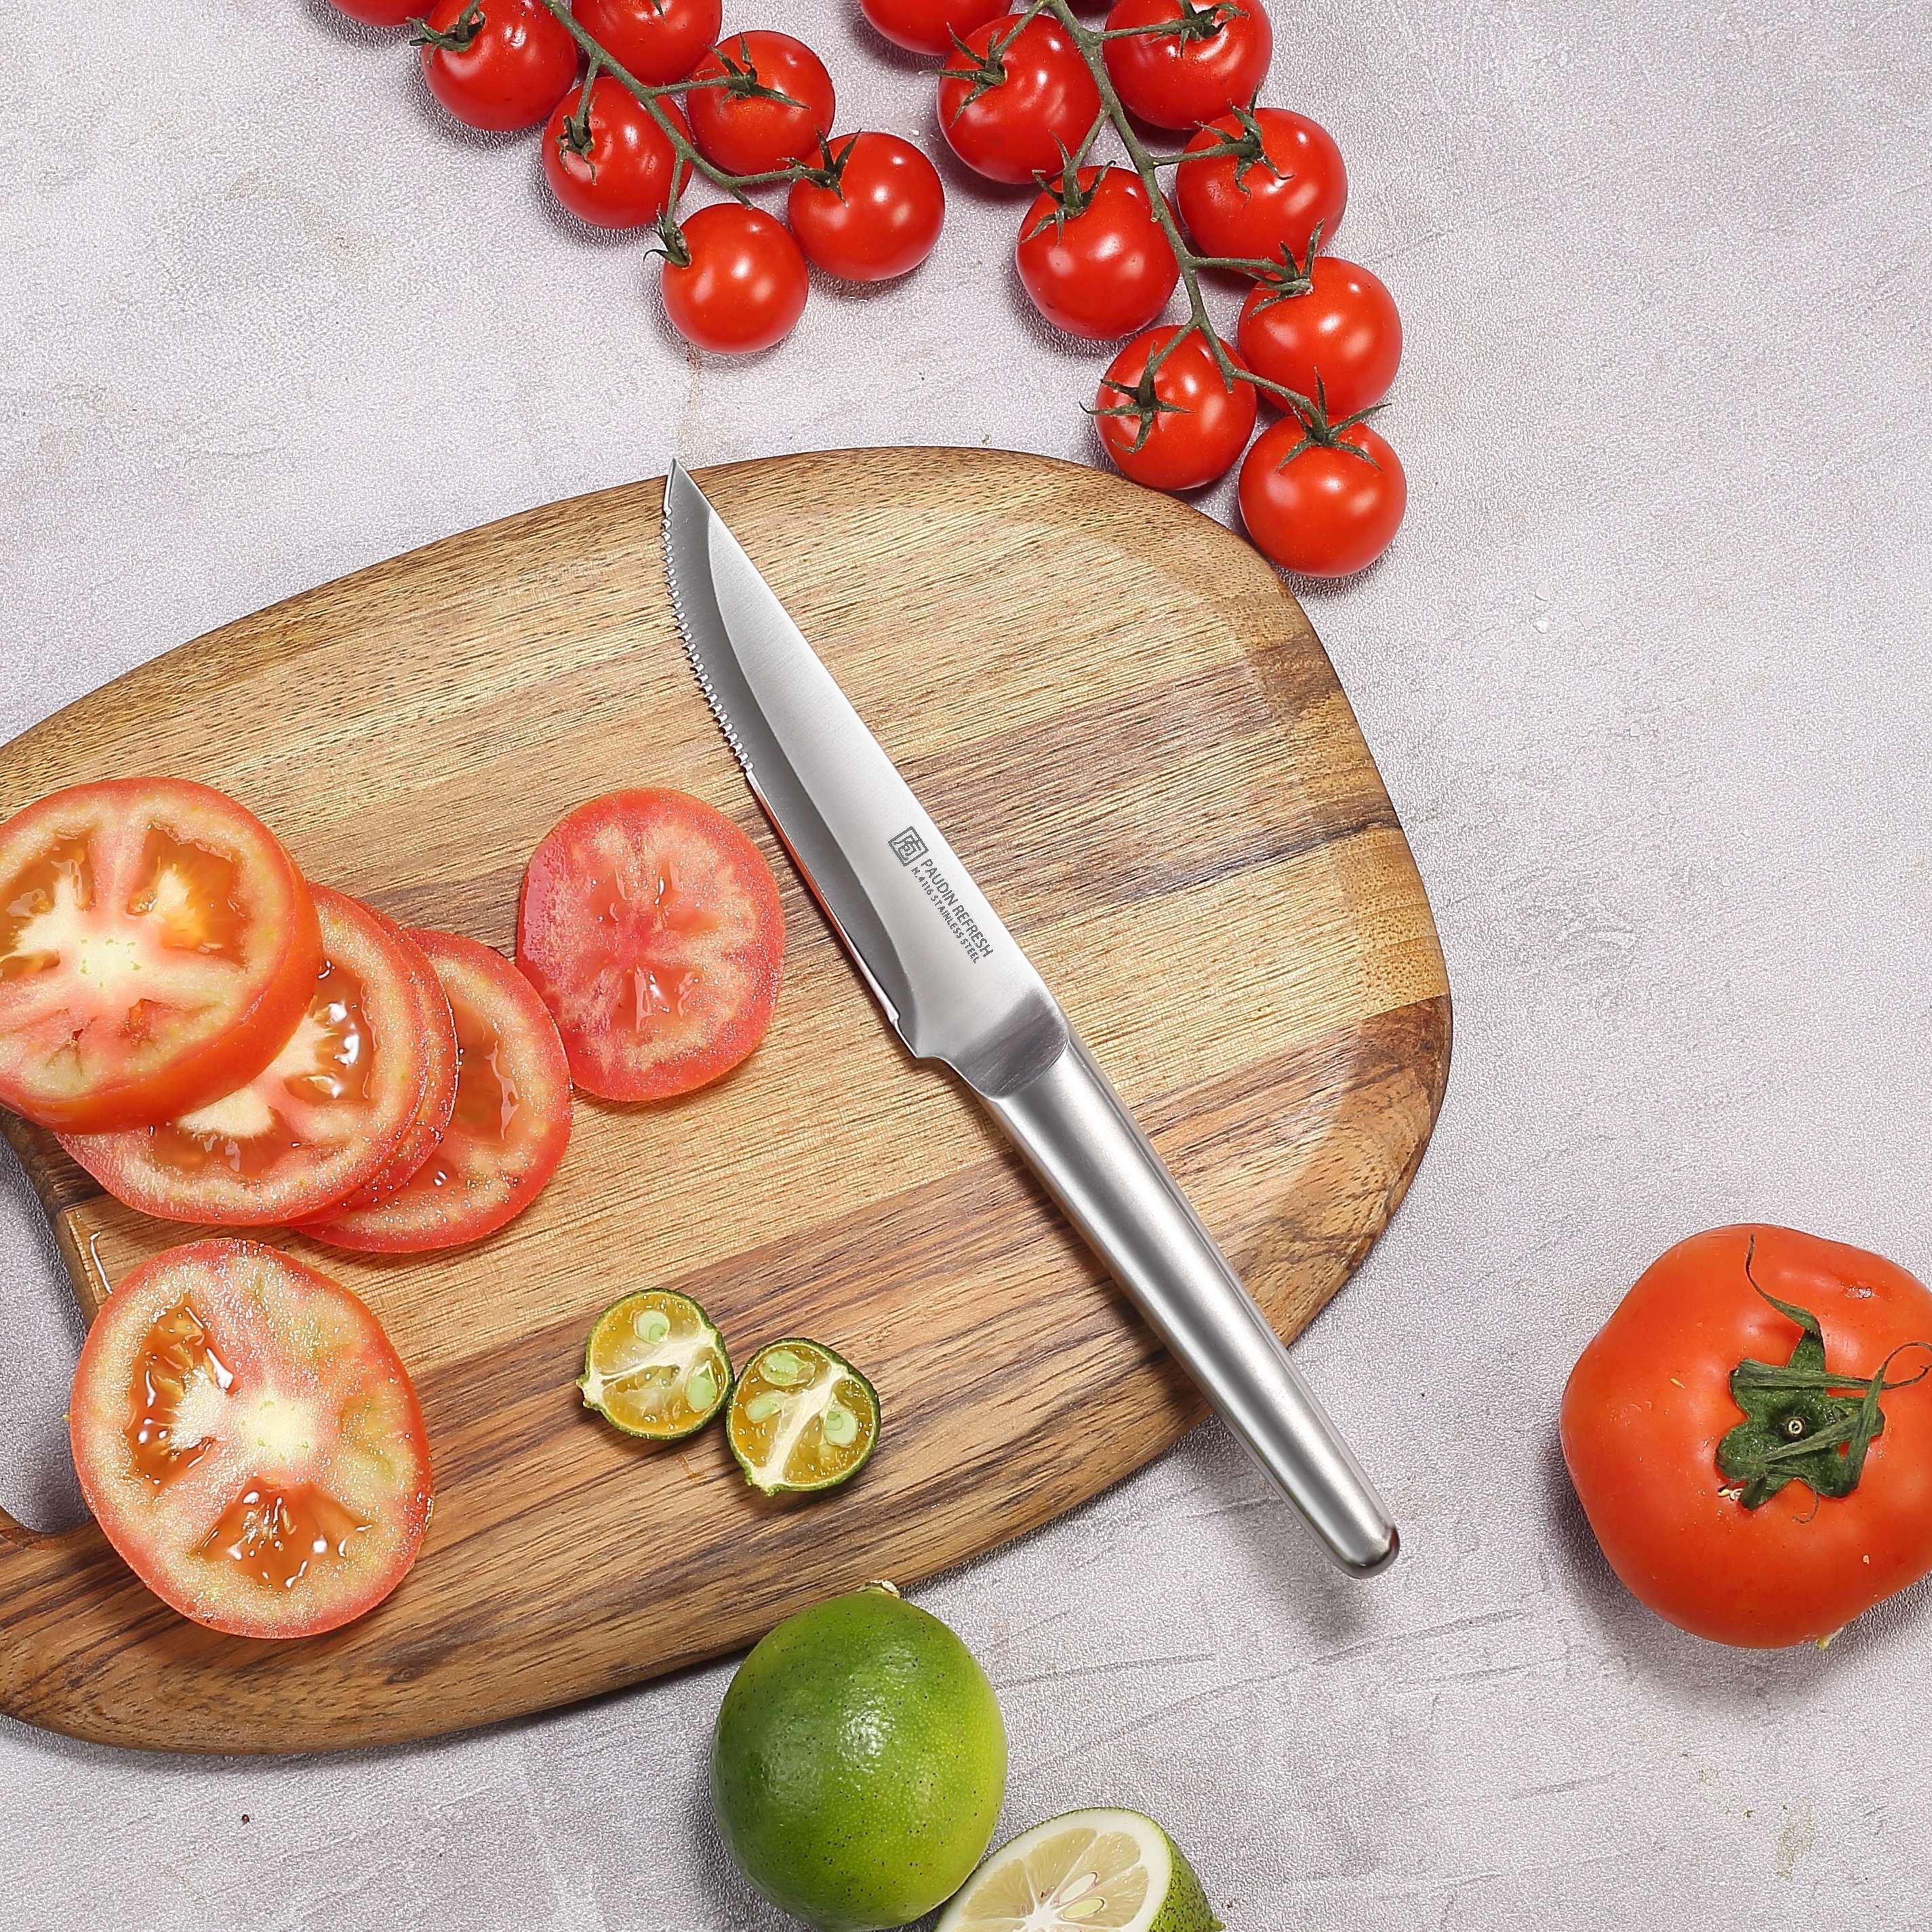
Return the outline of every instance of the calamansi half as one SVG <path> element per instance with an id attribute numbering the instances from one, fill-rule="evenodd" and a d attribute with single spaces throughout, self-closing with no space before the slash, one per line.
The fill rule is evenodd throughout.
<path id="1" fill-rule="evenodd" d="M 766 1345 L 750 1359 L 738 1382 L 726 1422 L 728 1444 L 749 1483 L 767 1495 L 824 1490 L 849 1480 L 868 1461 L 877 1443 L 880 1424 L 878 1397 L 870 1382 L 846 1360 L 823 1344 L 803 1339 L 789 1339 Z"/>
<path id="2" fill-rule="evenodd" d="M 627 1435 L 663 1442 L 682 1439 L 703 1428 L 722 1408 L 731 1392 L 734 1374 L 722 1336 L 695 1300 L 674 1291 L 652 1288 L 629 1294 L 606 1308 L 591 1330 L 579 1386 L 584 1402 Z"/>

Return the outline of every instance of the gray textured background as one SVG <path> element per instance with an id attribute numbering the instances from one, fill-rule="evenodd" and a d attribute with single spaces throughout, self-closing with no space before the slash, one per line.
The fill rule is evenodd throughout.
<path id="1" fill-rule="evenodd" d="M 1096 1800 L 1151 1808 L 1194 1850 L 1235 1925 L 1535 1928 L 1922 1923 L 1931 1808 L 1920 1714 L 1932 1606 L 1924 1590 L 1861 1622 L 1826 1654 L 1732 1654 L 1668 1630 L 1621 1593 L 1582 1532 L 1552 1446 L 1556 1399 L 1574 1352 L 1637 1270 L 1681 1234 L 1747 1214 L 1786 1220 L 1932 1268 L 1926 1211 L 1928 680 L 1932 8 L 1841 0 L 1716 4 L 1311 0 L 1282 33 L 1271 96 L 1315 112 L 1341 139 L 1354 182 L 1342 246 L 1387 275 L 1408 326 L 1408 364 L 1384 426 L 1410 470 L 1410 524 L 1383 565 L 1307 600 L 1377 752 L 1430 885 L 1457 994 L 1457 1068 L 1435 1150 L 1382 1246 L 1297 1352 L 1352 1423 L 1408 1528 L 1403 1564 L 1368 1588 L 1327 1575 L 1216 1430 L 1060 1525 L 923 1593 L 980 1652 L 1001 1690 L 1013 1742 L 1009 1826 Z M 750 364 L 696 364 L 663 335 L 634 244 L 596 241 L 548 209 L 529 142 L 464 136 L 437 118 L 399 45 L 340 25 L 317 0 L 150 0 L 140 8 L 6 8 L 0 22 L 0 736 L 140 659 L 284 594 L 519 507 L 692 461 L 848 443 L 946 440 L 1085 456 L 1094 357 L 1028 324 L 1006 267 L 1015 206 L 957 178 L 941 254 L 910 284 L 864 299 L 820 290 L 794 340 Z M 158 1932 L 302 1928 L 720 1932 L 777 1924 L 730 1876 L 706 1823 L 700 1747 L 725 1675 L 712 1670 L 571 1713 L 419 1749 L 292 1762 L 164 1761 L 78 1746 L 0 1721 L 0 1923 Z M 12 1166 L 0 1169 L 0 1502 L 44 1525 L 76 1509 L 58 1418 L 79 1332 L 44 1232 Z M 808 30 L 834 64 L 843 122 L 928 134 L 928 84 L 850 20 L 844 0 L 777 0 L 727 19 Z"/>

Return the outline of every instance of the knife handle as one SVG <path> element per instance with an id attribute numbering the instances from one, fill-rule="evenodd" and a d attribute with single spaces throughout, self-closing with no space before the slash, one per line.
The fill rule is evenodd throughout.
<path id="1" fill-rule="evenodd" d="M 1337 1564 L 1354 1575 L 1370 1576 L 1394 1560 L 1399 1539 L 1385 1507 L 1288 1358 L 1285 1348 L 1084 1045 L 1069 1031 L 1067 1048 L 1043 1071 L 1009 1094 L 982 1099 L 1062 1208 L 1193 1378 L 1232 1431 L 1311 1526 Z"/>

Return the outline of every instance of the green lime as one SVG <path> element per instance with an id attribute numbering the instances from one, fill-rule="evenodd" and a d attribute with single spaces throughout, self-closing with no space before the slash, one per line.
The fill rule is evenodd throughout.
<path id="1" fill-rule="evenodd" d="M 833 1351 L 809 1340 L 790 1339 L 765 1346 L 746 1364 L 726 1418 L 727 1440 L 748 1481 L 767 1495 L 824 1490 L 849 1480 L 871 1457 L 880 1432 L 878 1394 L 867 1378 Z"/>
<path id="2" fill-rule="evenodd" d="M 711 1768 L 713 1804 L 726 1846 L 764 1897 L 820 1932 L 871 1932 L 914 1922 L 946 1899 L 970 1874 L 989 1840 L 1002 1803 L 1006 1767 L 1005 1729 L 992 1685 L 969 1650 L 944 1622 L 900 1599 L 890 1586 L 874 1586 L 824 1602 L 787 1620 L 762 1640 L 739 1669 L 724 1698 L 713 1738 Z"/>
<path id="3" fill-rule="evenodd" d="M 991 1856 L 940 1918 L 936 1932 L 1220 1932 L 1200 1882 L 1178 1848 L 1155 1820 L 1132 1810 L 1102 1808 L 1076 1812 L 1050 1820 L 1013 1839 Z"/>
<path id="4" fill-rule="evenodd" d="M 584 1403 L 626 1434 L 658 1441 L 679 1441 L 703 1427 L 722 1408 L 732 1388 L 732 1372 L 723 1339 L 698 1302 L 675 1291 L 652 1288 L 629 1294 L 606 1309 L 593 1326 L 586 1345 L 584 1372 L 578 1382 Z"/>

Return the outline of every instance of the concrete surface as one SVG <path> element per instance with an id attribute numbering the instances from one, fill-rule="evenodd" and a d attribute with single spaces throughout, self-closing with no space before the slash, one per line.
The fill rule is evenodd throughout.
<path id="1" fill-rule="evenodd" d="M 1212 1430 L 1076 1517 L 923 1593 L 981 1652 L 1001 1690 L 1012 1736 L 1009 1827 L 1101 1799 L 1149 1808 L 1193 1849 L 1234 1926 L 1534 1929 L 1923 1924 L 1932 1797 L 1920 1711 L 1932 1593 L 1896 1601 L 1821 1654 L 1732 1654 L 1663 1627 L 1615 1585 L 1583 1531 L 1552 1448 L 1555 1402 L 1574 1353 L 1640 1267 L 1685 1232 L 1759 1215 L 1876 1246 L 1928 1273 L 1924 1095 L 1932 1087 L 1928 892 L 1932 331 L 1932 6 L 1850 0 L 1716 4 L 1317 0 L 1283 16 L 1272 96 L 1312 110 L 1342 140 L 1355 184 L 1342 242 L 1396 289 L 1411 348 L 1387 430 L 1410 469 L 1410 524 L 1380 567 L 1307 600 L 1378 755 L 1432 888 L 1457 994 L 1457 1071 L 1435 1150 L 1381 1250 L 1297 1352 L 1352 1424 L 1408 1527 L 1402 1564 L 1367 1588 L 1330 1577 Z M 958 178 L 942 254 L 909 284 L 858 298 L 821 290 L 793 341 L 752 364 L 697 364 L 662 334 L 636 244 L 597 241 L 548 209 L 528 141 L 465 137 L 437 119 L 400 44 L 342 25 L 320 0 L 152 0 L 139 9 L 8 8 L 0 26 L 1 735 L 151 654 L 290 592 L 518 507 L 691 461 L 836 444 L 948 439 L 1086 457 L 1095 356 L 1028 324 L 1006 266 L 1016 206 Z M 143 1760 L 0 1725 L 0 1924 L 146 1932 L 513 1928 L 521 1932 L 751 1932 L 778 1924 L 730 1874 L 706 1820 L 701 1746 L 725 1676 L 716 1670 L 566 1714 L 424 1748 L 291 1763 Z M 59 1420 L 78 1328 L 34 1209 L 10 1165 L 0 1175 L 0 1502 L 44 1525 L 76 1510 Z M 728 20 L 808 29 L 834 64 L 847 124 L 928 133 L 927 83 L 829 0 L 734 4 Z"/>

